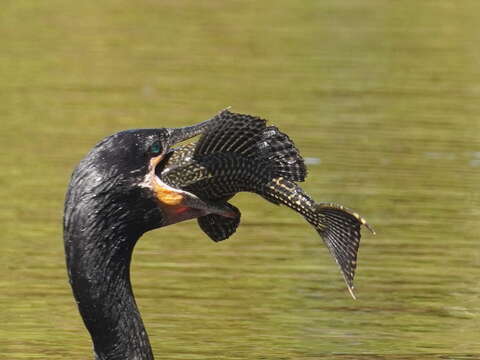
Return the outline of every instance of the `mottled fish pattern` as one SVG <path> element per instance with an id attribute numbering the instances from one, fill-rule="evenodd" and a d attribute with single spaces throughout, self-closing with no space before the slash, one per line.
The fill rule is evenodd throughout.
<path id="1" fill-rule="evenodd" d="M 303 158 L 289 137 L 274 126 L 266 126 L 266 120 L 254 116 L 234 113 L 224 109 L 207 127 L 198 142 L 179 147 L 172 153 L 161 173 L 161 179 L 170 186 L 193 193 L 202 200 L 226 207 L 236 214 L 234 218 L 214 214 L 198 217 L 198 222 L 203 231 L 215 241 L 224 240 L 233 234 L 240 222 L 240 211 L 227 201 L 237 193 L 243 191 L 256 193 L 272 203 L 285 205 L 302 215 L 318 232 L 339 265 L 350 292 L 353 296 L 353 280 L 355 273 L 361 225 L 365 225 L 373 232 L 364 219 L 354 212 L 340 205 L 332 203 L 317 203 L 295 183 L 304 181 L 307 173 Z"/>

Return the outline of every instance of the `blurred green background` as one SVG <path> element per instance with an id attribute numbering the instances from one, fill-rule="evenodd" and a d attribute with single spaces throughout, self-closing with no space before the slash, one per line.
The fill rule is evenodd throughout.
<path id="1" fill-rule="evenodd" d="M 304 189 L 319 201 L 336 201 L 357 210 L 377 229 L 377 237 L 364 233 L 356 281 L 358 301 L 349 298 L 338 269 L 313 229 L 288 209 L 276 207 L 251 194 L 242 194 L 233 201 L 243 212 L 243 223 L 234 238 L 215 245 L 191 221 L 149 233 L 137 244 L 133 264 L 133 285 L 157 359 L 480 359 L 480 194 L 480 31 L 480 1 L 362 1 L 306 0 L 298 1 L 136 0 L 68 1 L 3 0 L 0 15 L 0 227 L 0 358 L 5 359 L 92 359 L 90 340 L 78 314 L 66 279 L 61 228 L 64 195 L 72 169 L 97 140 L 125 128 L 179 126 L 206 120 L 224 107 L 265 117 L 289 134 L 311 164 Z"/>

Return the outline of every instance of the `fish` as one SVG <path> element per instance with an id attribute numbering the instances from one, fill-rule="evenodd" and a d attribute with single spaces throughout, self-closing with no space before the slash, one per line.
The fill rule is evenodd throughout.
<path id="1" fill-rule="evenodd" d="M 200 136 L 198 141 L 174 148 L 165 159 L 160 178 L 167 186 L 192 194 L 202 202 L 204 207 L 212 210 L 196 218 L 200 227 L 214 242 L 225 240 L 234 234 L 240 223 L 241 211 L 228 201 L 240 192 L 249 192 L 257 194 L 273 204 L 286 206 L 302 216 L 318 233 L 339 266 L 351 296 L 355 299 L 353 282 L 357 264 L 357 256 L 361 235 L 360 229 L 363 225 L 373 233 L 373 228 L 357 213 L 339 204 L 328 202 L 316 202 L 296 183 L 305 181 L 307 170 L 303 158 L 291 139 L 274 125 L 267 126 L 265 119 L 250 115 L 231 112 L 227 109 L 219 113 L 209 124 Z"/>

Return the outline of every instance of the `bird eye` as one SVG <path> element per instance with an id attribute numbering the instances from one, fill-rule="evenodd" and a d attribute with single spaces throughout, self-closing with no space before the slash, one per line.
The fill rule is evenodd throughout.
<path id="1" fill-rule="evenodd" d="M 161 150 L 161 146 L 159 141 L 155 141 L 150 147 L 150 152 L 152 155 L 156 155 L 160 154 Z"/>

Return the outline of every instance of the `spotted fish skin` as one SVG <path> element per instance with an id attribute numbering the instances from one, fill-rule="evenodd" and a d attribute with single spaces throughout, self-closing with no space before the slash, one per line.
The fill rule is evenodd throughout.
<path id="1" fill-rule="evenodd" d="M 375 233 L 372 227 L 357 213 L 341 205 L 333 203 L 317 203 L 301 189 L 298 185 L 291 181 L 281 178 L 275 178 L 268 184 L 265 193 L 261 195 L 273 203 L 285 205 L 302 215 L 308 223 L 314 227 L 321 237 L 340 268 L 349 291 L 354 299 L 353 284 L 357 262 L 357 255 L 360 243 L 361 234 L 360 231 L 362 225 L 366 226 L 372 233 Z"/>
<path id="2" fill-rule="evenodd" d="M 353 297 L 353 280 L 355 273 L 361 225 L 369 226 L 358 214 L 340 205 L 329 203 L 317 203 L 295 183 L 304 181 L 307 173 L 303 159 L 291 140 L 274 126 L 266 126 L 266 121 L 256 117 L 222 111 L 205 131 L 198 142 L 176 148 L 161 172 L 161 179 L 169 185 L 194 194 L 204 201 L 229 207 L 238 216 L 229 218 L 214 214 L 202 216 L 197 219 L 200 226 L 214 241 L 224 240 L 233 234 L 240 222 L 240 211 L 227 201 L 237 193 L 243 191 L 256 193 L 272 203 L 287 206 L 301 215 L 317 230 L 340 267 L 349 290 Z"/>
<path id="3" fill-rule="evenodd" d="M 266 120 L 248 115 L 236 114 L 225 110 L 219 114 L 197 143 L 189 144 L 175 149 L 163 170 L 161 176 L 164 181 L 170 185 L 192 192 L 203 200 L 218 200 L 228 198 L 241 191 L 249 191 L 261 194 L 265 185 L 274 178 L 282 177 L 294 181 L 304 181 L 307 173 L 303 159 L 298 150 L 288 136 L 273 126 L 266 126 Z"/>
<path id="4" fill-rule="evenodd" d="M 213 201 L 220 200 L 226 200 L 230 198 L 238 192 L 254 192 L 261 195 L 266 191 L 265 187 L 273 180 L 271 173 L 272 169 L 259 162 L 235 153 L 217 153 L 209 155 L 194 156 L 192 151 L 194 147 L 190 145 L 175 150 L 175 154 L 169 160 L 169 164 L 162 173 L 162 180 L 171 185 L 193 193 L 203 200 Z M 182 165 L 178 166 L 177 157 L 181 159 Z M 185 159 L 190 159 L 186 163 Z"/>

